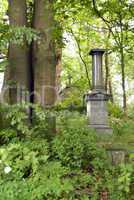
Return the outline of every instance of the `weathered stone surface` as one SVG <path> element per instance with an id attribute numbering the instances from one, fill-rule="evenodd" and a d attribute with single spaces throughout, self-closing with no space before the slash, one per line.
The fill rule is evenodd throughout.
<path id="1" fill-rule="evenodd" d="M 91 128 L 95 128 L 95 130 L 99 133 L 112 133 L 112 129 L 108 126 L 108 121 L 107 102 L 110 97 L 106 92 L 104 89 L 103 77 L 102 60 L 102 55 L 104 54 L 104 50 L 102 49 L 93 49 L 90 54 L 92 57 L 93 63 L 92 72 L 93 78 L 92 76 L 93 84 L 93 89 L 91 93 L 87 94 L 86 98 L 87 104 L 87 114 L 89 118 L 89 125 Z"/>
<path id="2" fill-rule="evenodd" d="M 126 151 L 122 149 L 109 149 L 108 151 L 107 149 L 108 155 L 110 160 L 113 165 L 118 165 L 122 163 L 125 163 L 126 161 Z"/>
<path id="3" fill-rule="evenodd" d="M 96 89 L 103 89 L 104 87 L 104 80 L 103 76 L 102 63 L 102 55 L 104 54 L 105 50 L 103 49 L 92 49 L 90 53 L 91 56 L 92 54 L 92 80 L 93 88 Z"/>
<path id="4" fill-rule="evenodd" d="M 87 103 L 87 107 L 90 121 L 90 125 L 102 125 L 107 126 L 108 113 L 107 112 L 106 108 L 107 104 L 106 106 L 106 101 L 91 101 Z"/>

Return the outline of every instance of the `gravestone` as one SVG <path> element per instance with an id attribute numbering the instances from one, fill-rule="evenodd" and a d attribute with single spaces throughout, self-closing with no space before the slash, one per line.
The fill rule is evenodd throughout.
<path id="1" fill-rule="evenodd" d="M 104 81 L 103 74 L 102 61 L 103 55 L 105 52 L 105 50 L 101 49 L 92 49 L 90 53 L 90 54 L 92 57 L 92 92 L 87 94 L 86 96 L 87 106 L 87 114 L 89 118 L 89 125 L 90 127 L 95 129 L 98 133 L 112 133 L 112 129 L 109 127 L 108 123 L 108 119 L 107 102 L 110 98 L 110 95 L 107 94 L 104 88 Z"/>
<path id="2" fill-rule="evenodd" d="M 112 165 L 118 165 L 122 164 L 126 162 L 126 158 L 127 154 L 125 149 L 121 149 L 117 148 L 118 149 L 112 148 L 111 149 L 107 149 L 108 156 L 109 160 L 110 161 Z"/>

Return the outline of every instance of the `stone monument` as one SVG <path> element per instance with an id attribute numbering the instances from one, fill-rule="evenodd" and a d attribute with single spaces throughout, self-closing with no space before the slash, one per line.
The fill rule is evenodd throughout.
<path id="1" fill-rule="evenodd" d="M 112 133 L 112 129 L 109 127 L 108 122 L 107 102 L 110 98 L 110 95 L 107 94 L 104 88 L 103 67 L 102 69 L 102 58 L 105 51 L 104 49 L 92 49 L 90 53 L 90 54 L 92 57 L 92 92 L 87 94 L 86 96 L 87 106 L 87 114 L 89 118 L 89 123 L 90 127 L 95 129 L 97 132 L 102 133 Z"/>

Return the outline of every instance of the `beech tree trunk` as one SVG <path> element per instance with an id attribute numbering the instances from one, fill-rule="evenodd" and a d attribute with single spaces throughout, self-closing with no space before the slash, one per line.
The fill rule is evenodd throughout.
<path id="1" fill-rule="evenodd" d="M 26 91 L 29 91 L 29 79 L 30 75 L 29 66 L 29 60 L 27 43 L 26 42 L 24 38 L 23 44 L 19 45 L 15 44 L 11 41 L 9 45 L 8 55 L 8 59 L 9 63 L 6 70 L 5 74 L 4 85 L 4 93 L 6 94 L 7 100 L 8 102 L 12 104 L 21 102 L 23 100 L 25 101 L 28 96 Z M 26 0 L 9 0 L 9 11 L 8 9 L 9 15 L 9 21 L 11 26 L 14 27 L 22 27 L 27 25 L 26 6 Z"/>
<path id="2" fill-rule="evenodd" d="M 40 38 L 36 41 L 34 42 L 33 49 L 33 57 L 34 77 L 34 102 L 41 105 L 45 107 L 53 106 L 55 102 L 56 92 L 55 84 L 56 80 L 56 54 L 55 52 L 54 31 L 55 24 L 54 19 L 54 15 L 53 11 L 52 0 L 35 0 L 34 16 L 33 25 L 36 30 L 40 32 Z"/>

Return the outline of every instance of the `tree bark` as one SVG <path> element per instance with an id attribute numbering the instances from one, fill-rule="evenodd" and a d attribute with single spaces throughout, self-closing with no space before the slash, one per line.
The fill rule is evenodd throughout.
<path id="1" fill-rule="evenodd" d="M 126 92 L 125 77 L 125 68 L 124 55 L 124 51 L 122 46 L 120 49 L 121 63 L 121 69 L 122 79 L 122 83 L 123 97 L 123 108 L 125 112 L 127 108 L 127 101 Z"/>
<path id="2" fill-rule="evenodd" d="M 108 50 L 106 50 L 105 57 L 105 72 L 106 70 L 105 75 L 105 87 L 106 93 L 108 91 L 108 87 L 109 73 L 109 69 L 108 56 Z"/>
<path id="3" fill-rule="evenodd" d="M 108 50 L 106 50 L 105 57 L 105 68 L 106 72 L 105 79 L 105 88 L 106 92 L 108 92 L 109 93 L 111 97 L 110 101 L 113 103 L 114 101 L 113 96 L 113 92 L 111 80 L 110 70 L 109 65 Z"/>
<path id="4" fill-rule="evenodd" d="M 36 30 L 40 32 L 40 38 L 36 41 L 34 42 L 33 49 L 33 57 L 34 77 L 34 102 L 41 105 L 45 107 L 53 106 L 55 102 L 56 92 L 55 84 L 56 80 L 56 55 L 55 50 L 54 33 L 53 35 L 55 24 L 54 19 L 54 15 L 52 1 L 50 0 L 35 0 L 34 17 L 34 21 L 33 25 Z"/>
<path id="5" fill-rule="evenodd" d="M 123 106 L 124 112 L 126 111 L 127 107 L 127 103 L 126 88 L 126 83 L 125 70 L 125 66 L 124 51 L 124 45 L 123 47 L 124 42 L 124 38 L 123 25 L 123 15 L 122 17 L 121 13 L 119 13 L 119 17 L 120 29 L 120 44 L 119 48 L 120 52 L 120 56 L 121 68 L 122 82 L 123 98 Z"/>
<path id="6" fill-rule="evenodd" d="M 23 101 L 27 100 L 28 95 L 26 91 L 29 91 L 29 77 L 30 73 L 29 66 L 29 59 L 27 43 L 24 38 L 23 44 L 19 45 L 15 44 L 11 41 L 9 45 L 8 55 L 8 59 L 9 63 L 8 65 L 5 73 L 4 84 L 5 91 L 8 102 L 12 104 L 16 103 L 20 103 L 23 99 Z M 27 25 L 26 6 L 26 0 L 9 0 L 9 21 L 11 26 L 14 27 L 22 27 Z"/>
<path id="7" fill-rule="evenodd" d="M 56 51 L 56 63 L 57 61 L 56 68 L 56 100 L 59 100 L 60 98 L 59 94 L 61 86 L 60 78 L 61 78 L 62 64 L 62 48 L 57 48 Z"/>
<path id="8" fill-rule="evenodd" d="M 113 89 L 111 81 L 111 77 L 109 77 L 108 86 L 109 84 L 109 93 L 111 97 L 111 102 L 114 103 L 114 100 Z"/>

